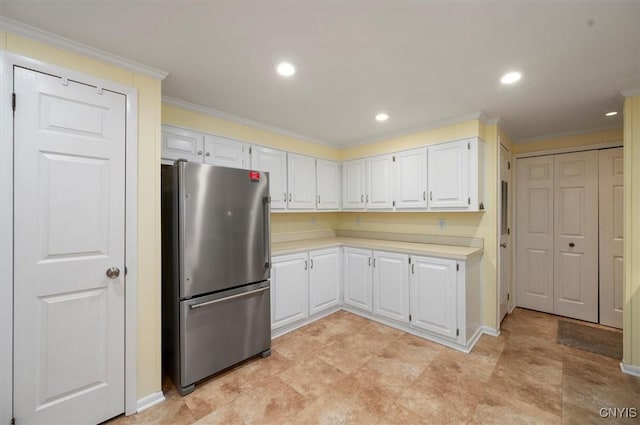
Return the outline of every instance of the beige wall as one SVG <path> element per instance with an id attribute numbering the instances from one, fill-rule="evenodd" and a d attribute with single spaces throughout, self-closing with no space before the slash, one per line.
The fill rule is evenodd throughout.
<path id="1" fill-rule="evenodd" d="M 624 183 L 625 187 L 624 250 L 625 283 L 623 294 L 624 298 L 623 313 L 623 362 L 640 367 L 640 96 L 625 98 L 624 109 Z"/>
<path id="2" fill-rule="evenodd" d="M 139 398 L 161 390 L 160 304 L 160 205 L 159 201 L 160 141 L 160 113 L 161 85 L 160 81 L 71 53 L 9 33 L 0 32 L 0 45 L 4 50 L 120 84 L 136 88 L 139 96 L 138 125 L 138 304 L 138 362 L 137 375 L 138 389 L 137 394 Z"/>
<path id="3" fill-rule="evenodd" d="M 542 151 L 555 149 L 579 147 L 614 142 L 622 142 L 623 138 L 623 129 L 612 129 L 603 131 L 589 133 L 577 135 L 553 138 L 525 143 L 514 143 L 512 152 L 516 154 Z"/>

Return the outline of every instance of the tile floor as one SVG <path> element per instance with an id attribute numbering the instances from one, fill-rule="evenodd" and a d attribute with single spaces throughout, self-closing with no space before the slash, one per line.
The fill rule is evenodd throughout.
<path id="1" fill-rule="evenodd" d="M 506 318 L 499 338 L 483 335 L 471 354 L 467 355 L 346 312 L 340 311 L 273 341 L 271 357 L 264 359 L 254 359 L 198 385 L 193 393 L 181 398 L 170 381 L 166 379 L 164 387 L 166 401 L 137 415 L 113 419 L 108 425 L 161 424 L 208 424 L 243 425 L 266 424 L 367 424 L 390 425 L 451 424 L 587 424 L 640 423 L 640 379 L 621 374 L 617 360 L 556 344 L 557 316 L 518 309 Z M 639 417 L 624 419 L 600 418 L 598 411 L 602 407 L 637 408 Z"/>

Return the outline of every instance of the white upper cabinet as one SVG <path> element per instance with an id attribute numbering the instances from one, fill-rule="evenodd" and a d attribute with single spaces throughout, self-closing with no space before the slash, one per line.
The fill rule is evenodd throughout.
<path id="1" fill-rule="evenodd" d="M 317 209 L 322 210 L 336 210 L 340 209 L 341 203 L 341 167 L 340 163 L 332 161 L 317 159 L 316 164 L 317 203 Z"/>
<path id="2" fill-rule="evenodd" d="M 366 187 L 365 183 L 366 177 L 365 160 L 359 159 L 360 160 L 355 160 L 343 162 L 343 179 L 342 208 L 346 210 L 353 209 L 365 209 L 365 193 Z"/>
<path id="3" fill-rule="evenodd" d="M 396 209 L 427 209 L 427 148 L 419 148 L 401 152 L 395 154 L 395 205 Z"/>
<path id="4" fill-rule="evenodd" d="M 286 169 L 287 165 L 286 156 L 286 152 L 274 149 L 253 145 L 250 149 L 250 154 L 251 170 L 264 171 L 269 173 L 271 204 L 271 209 L 286 209 L 287 193 L 287 184 Z"/>
<path id="5" fill-rule="evenodd" d="M 314 210 L 316 207 L 316 183 L 315 158 L 307 156 L 291 153 L 287 153 L 287 169 L 288 209 L 297 209 Z"/>
<path id="6" fill-rule="evenodd" d="M 383 317 L 406 323 L 409 323 L 409 305 L 410 299 L 409 295 L 408 254 L 373 251 L 373 313 Z"/>
<path id="7" fill-rule="evenodd" d="M 248 168 L 249 162 L 247 159 L 247 147 L 244 143 L 231 139 L 210 135 L 206 135 L 204 139 L 204 163 L 206 164 L 223 166 L 235 168 Z"/>
<path id="8" fill-rule="evenodd" d="M 365 196 L 365 200 L 367 209 L 393 209 L 393 155 L 382 155 L 366 159 L 366 182 L 367 190 Z"/>
<path id="9" fill-rule="evenodd" d="M 483 201 L 484 143 L 475 138 L 471 138 L 428 146 L 428 173 L 429 205 L 430 209 L 447 209 L 476 211 L 484 209 Z"/>
<path id="10" fill-rule="evenodd" d="M 162 159 L 172 161 L 182 159 L 193 162 L 202 162 L 203 156 L 204 135 L 194 131 L 170 126 L 162 125 L 162 140 L 161 155 Z"/>

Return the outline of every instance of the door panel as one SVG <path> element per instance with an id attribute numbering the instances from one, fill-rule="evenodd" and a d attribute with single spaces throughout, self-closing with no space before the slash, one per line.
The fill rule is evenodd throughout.
<path id="1" fill-rule="evenodd" d="M 253 170 L 269 172 L 269 176 L 271 203 L 271 208 L 275 210 L 282 209 L 286 209 L 287 201 L 287 175 L 286 171 L 287 167 L 286 152 L 259 146 L 251 146 L 251 167 Z"/>
<path id="2" fill-rule="evenodd" d="M 383 252 L 374 252 L 373 269 L 373 312 L 378 315 L 409 324 L 409 293 L 408 270 L 408 255 Z"/>
<path id="3" fill-rule="evenodd" d="M 600 243 L 599 258 L 600 268 L 599 272 L 600 316 L 600 323 L 609 326 L 622 328 L 623 278 L 624 273 L 623 250 L 623 201 L 624 197 L 623 178 L 623 148 L 616 148 L 599 151 L 599 232 Z"/>
<path id="4" fill-rule="evenodd" d="M 342 195 L 343 199 L 342 206 L 343 209 L 365 209 L 365 203 L 364 195 L 365 191 L 365 160 L 354 160 L 352 161 L 347 161 L 343 163 L 343 186 Z"/>
<path id="5" fill-rule="evenodd" d="M 15 414 L 18 423 L 98 423 L 124 412 L 124 339 L 125 129 L 126 96 L 72 81 L 64 83 L 61 78 L 16 67 L 14 71 L 15 92 L 20 105 L 15 112 L 14 159 L 15 163 L 14 286 L 14 334 Z M 120 269 L 119 277 L 110 280 L 104 273 L 110 266 Z"/>
<path id="6" fill-rule="evenodd" d="M 429 208 L 469 208 L 468 189 L 469 157 L 468 142 L 464 141 L 456 141 L 436 145 L 428 147 L 428 170 Z"/>
<path id="7" fill-rule="evenodd" d="M 593 322 L 598 322 L 598 151 L 588 151 L 576 153 L 554 155 L 555 180 L 554 251 L 554 272 L 555 292 L 554 313 L 561 315 Z"/>
<path id="8" fill-rule="evenodd" d="M 202 162 L 203 154 L 204 137 L 202 134 L 183 129 L 167 126 L 163 126 L 162 131 L 162 159 L 173 160 L 184 159 L 193 162 Z"/>
<path id="9" fill-rule="evenodd" d="M 205 154 L 204 158 L 206 164 L 230 167 L 235 168 L 246 168 L 245 153 L 245 145 L 242 143 L 235 140 L 223 138 L 218 136 L 206 135 L 204 141 Z"/>
<path id="10" fill-rule="evenodd" d="M 346 247 L 344 251 L 344 303 L 371 312 L 372 310 L 372 300 L 371 277 L 372 251 Z"/>
<path id="11" fill-rule="evenodd" d="M 427 148 L 420 148 L 396 154 L 395 175 L 395 200 L 397 209 L 426 208 L 427 206 L 426 194 L 427 188 L 426 180 L 427 176 Z"/>
<path id="12" fill-rule="evenodd" d="M 305 209 L 314 210 L 316 207 L 316 180 L 315 159 L 311 157 L 295 154 L 287 153 L 287 170 L 288 206 L 289 209 Z"/>
<path id="13" fill-rule="evenodd" d="M 316 159 L 316 167 L 317 176 L 316 180 L 317 190 L 317 208 L 320 210 L 335 210 L 340 209 L 341 203 L 341 194 L 340 163 L 326 160 Z"/>
<path id="14" fill-rule="evenodd" d="M 366 205 L 368 209 L 391 209 L 393 206 L 393 181 L 392 166 L 393 164 L 391 155 L 386 155 L 372 158 L 366 159 L 367 171 L 367 184 Z"/>
<path id="15" fill-rule="evenodd" d="M 276 257 L 274 257 L 273 263 L 271 289 L 271 326 L 273 330 L 294 322 L 308 318 L 309 313 L 308 300 L 308 259 L 306 253 L 302 253 Z"/>
<path id="16" fill-rule="evenodd" d="M 499 322 L 503 319 L 507 313 L 509 305 L 511 286 L 512 257 L 511 252 L 512 248 L 511 243 L 511 214 L 512 206 L 511 193 L 512 187 L 511 180 L 510 153 L 501 143 L 500 148 L 500 213 L 499 217 L 500 221 L 500 236 L 499 261 L 500 265 L 499 276 Z"/>
<path id="17" fill-rule="evenodd" d="M 310 265 L 309 281 L 310 301 L 310 314 L 314 314 L 331 307 L 338 306 L 340 299 L 340 269 L 339 248 L 330 248 L 332 249 L 313 251 L 309 253 Z"/>
<path id="18" fill-rule="evenodd" d="M 554 204 L 553 187 L 553 156 L 519 159 L 517 163 L 517 224 L 516 239 L 517 289 L 517 305 L 523 307 L 553 313 L 554 305 L 554 291 L 553 218 Z"/>

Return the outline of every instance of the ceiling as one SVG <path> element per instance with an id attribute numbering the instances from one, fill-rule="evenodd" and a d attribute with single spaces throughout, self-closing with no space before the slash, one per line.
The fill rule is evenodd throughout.
<path id="1" fill-rule="evenodd" d="M 620 93 L 640 91 L 640 1 L 475 1 L 335 0 L 115 1 L 1 0 L 0 15 L 168 72 L 162 86 L 163 95 L 231 114 L 334 145 L 346 146 L 461 120 L 482 112 L 490 119 L 498 118 L 517 142 L 552 135 L 576 133 L 622 126 L 622 116 L 604 117 L 605 112 L 622 109 Z M 285 59 L 297 65 L 297 73 L 289 79 L 276 75 L 275 65 Z M 503 86 L 499 77 L 509 70 L 520 70 L 524 78 L 512 86 Z M 391 115 L 385 123 L 376 122 L 373 116 L 383 110 Z"/>

